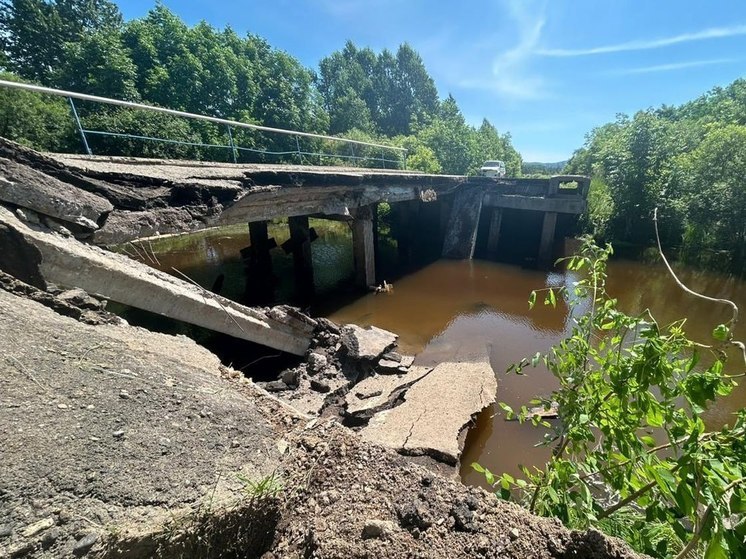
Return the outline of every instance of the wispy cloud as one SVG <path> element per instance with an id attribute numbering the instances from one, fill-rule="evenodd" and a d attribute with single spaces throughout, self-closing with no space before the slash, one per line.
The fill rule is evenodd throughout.
<path id="1" fill-rule="evenodd" d="M 491 69 L 491 74 L 482 78 L 461 80 L 459 85 L 463 87 L 489 90 L 507 98 L 522 100 L 540 99 L 548 96 L 545 80 L 542 76 L 530 73 L 529 60 L 533 55 L 540 41 L 545 22 L 545 3 L 527 2 L 519 0 L 506 0 L 507 11 L 516 25 L 518 40 L 515 46 L 494 58 Z"/>
<path id="2" fill-rule="evenodd" d="M 725 64 L 737 62 L 739 59 L 729 58 L 723 58 L 721 59 L 716 59 L 691 61 L 649 66 L 643 67 L 612 70 L 602 73 L 602 75 L 611 76 L 625 76 L 672 71 L 705 66 Z"/>
<path id="3" fill-rule="evenodd" d="M 746 35 L 746 25 L 734 25 L 736 26 L 711 28 L 696 32 L 647 40 L 636 40 L 615 44 L 582 49 L 541 49 L 535 52 L 540 55 L 556 57 L 571 57 L 632 51 L 656 49 L 673 45 L 690 42 Z"/>

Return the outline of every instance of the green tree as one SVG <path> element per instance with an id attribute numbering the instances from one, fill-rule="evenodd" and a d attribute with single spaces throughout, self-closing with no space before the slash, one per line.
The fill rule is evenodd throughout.
<path id="1" fill-rule="evenodd" d="M 79 140 L 76 134 L 69 106 L 65 100 L 59 97 L 49 96 L 18 90 L 0 88 L 0 136 L 10 139 L 38 150 L 58 152 L 69 152 L 79 149 Z M 17 76 L 7 73 L 0 73 L 0 79 L 8 81 L 21 81 Z"/>
<path id="2" fill-rule="evenodd" d="M 125 100 L 138 101 L 139 95 L 135 85 L 136 75 L 136 68 L 117 33 L 97 32 L 85 36 L 76 42 L 67 42 L 64 47 L 64 58 L 59 70 L 55 72 L 54 81 L 56 86 L 74 91 Z"/>
<path id="3" fill-rule="evenodd" d="M 0 46 L 5 53 L 7 68 L 21 76 L 48 85 L 54 73 L 62 65 L 65 44 L 78 41 L 88 34 L 98 32 L 117 32 L 122 23 L 122 17 L 116 5 L 106 0 L 1 0 L 0 5 Z"/>

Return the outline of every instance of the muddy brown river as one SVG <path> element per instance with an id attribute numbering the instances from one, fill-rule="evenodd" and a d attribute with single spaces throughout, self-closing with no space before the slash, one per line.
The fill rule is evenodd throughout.
<path id="1" fill-rule="evenodd" d="M 452 359 L 459 347 L 485 344 L 489 349 L 492 366 L 498 378 L 498 400 L 518 408 L 537 396 L 548 394 L 556 386 L 547 370 L 529 369 L 524 377 L 505 373 L 507 366 L 539 351 L 545 351 L 569 333 L 568 309 L 560 301 L 555 309 L 538 304 L 530 311 L 526 302 L 531 289 L 562 285 L 576 279 L 564 272 L 547 273 L 506 264 L 482 261 L 438 261 L 395 279 L 393 293 L 356 296 L 346 283 L 353 270 L 349 234 L 344 224 L 316 223 L 319 239 L 312 246 L 318 299 L 310 310 L 341 323 L 370 324 L 399 333 L 401 351 L 418 355 L 418 363 L 425 364 Z M 609 263 L 608 290 L 623 311 L 634 315 L 649 307 L 660 324 L 687 317 L 686 331 L 691 339 L 707 343 L 713 327 L 729 318 L 728 309 L 691 297 L 678 288 L 661 264 L 617 259 Z M 484 410 L 469 433 L 462 459 L 462 478 L 466 483 L 480 484 L 483 479 L 468 466 L 475 461 L 495 472 L 519 473 L 518 465 L 542 464 L 550 449 L 535 446 L 543 434 L 531 426 L 506 421 L 497 406 Z M 237 252 L 247 244 L 245 228 L 234 228 L 158 242 L 153 246 L 162 269 L 177 268 L 209 288 L 217 274 L 226 274 L 224 295 L 238 297 L 243 289 L 242 265 Z M 734 277 L 679 267 L 680 277 L 689 287 L 715 297 L 730 298 L 742 308 L 746 308 L 746 282 Z M 746 405 L 746 382 L 703 418 L 712 428 L 730 421 L 733 412 Z M 281 279 L 278 289 L 281 300 L 292 291 L 291 259 L 274 250 L 274 267 Z M 285 228 L 278 225 L 273 229 L 279 244 L 284 240 Z M 381 255 L 383 266 L 392 253 L 385 247 Z"/>

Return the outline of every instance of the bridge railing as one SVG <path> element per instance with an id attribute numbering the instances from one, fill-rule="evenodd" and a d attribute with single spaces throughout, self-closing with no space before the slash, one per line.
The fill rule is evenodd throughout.
<path id="1" fill-rule="evenodd" d="M 94 155 L 90 139 L 100 137 L 162 143 L 180 146 L 223 150 L 234 163 L 247 159 L 243 154 L 266 160 L 272 158 L 279 162 L 312 165 L 344 162 L 359 166 L 377 166 L 385 168 L 406 168 L 406 148 L 308 132 L 271 127 L 193 113 L 145 104 L 132 102 L 12 81 L 0 80 L 0 87 L 51 95 L 67 98 L 71 109 L 71 113 L 84 150 L 89 155 Z M 212 123 L 225 129 L 226 144 L 157 137 L 152 135 L 85 128 L 74 100 L 110 105 L 135 110 L 140 110 L 193 120 Z M 288 149 L 271 149 L 241 145 L 234 132 L 242 130 L 289 137 Z M 313 149 L 318 146 L 324 147 L 339 146 L 338 150 Z M 301 145 L 302 140 L 306 142 L 305 146 Z M 113 154 L 107 150 L 107 155 Z"/>

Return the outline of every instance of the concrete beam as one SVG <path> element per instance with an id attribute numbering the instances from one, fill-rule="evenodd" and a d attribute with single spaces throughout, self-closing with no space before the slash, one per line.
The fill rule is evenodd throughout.
<path id="1" fill-rule="evenodd" d="M 309 347 L 315 321 L 279 308 L 263 311 L 247 307 L 221 297 L 182 280 L 121 255 L 59 236 L 39 227 L 32 228 L 20 221 L 6 208 L 0 206 L 0 223 L 14 231 L 41 253 L 40 271 L 46 281 L 68 287 L 79 287 L 93 294 L 124 304 L 297 355 L 303 355 Z"/>
<path id="2" fill-rule="evenodd" d="M 491 192 L 487 192 L 484 196 L 483 204 L 487 207 L 498 207 L 508 209 L 530 210 L 537 211 L 563 213 L 576 214 L 580 214 L 585 211 L 587 204 L 585 199 L 575 196 L 571 196 L 565 197 L 559 196 L 552 198 L 519 196 L 517 195 L 508 195 Z"/>
<path id="3" fill-rule="evenodd" d="M 366 206 L 357 210 L 352 225 L 352 231 L 353 253 L 355 269 L 356 284 L 363 289 L 376 285 L 375 256 L 375 241 L 373 217 L 373 212 L 371 206 Z"/>

